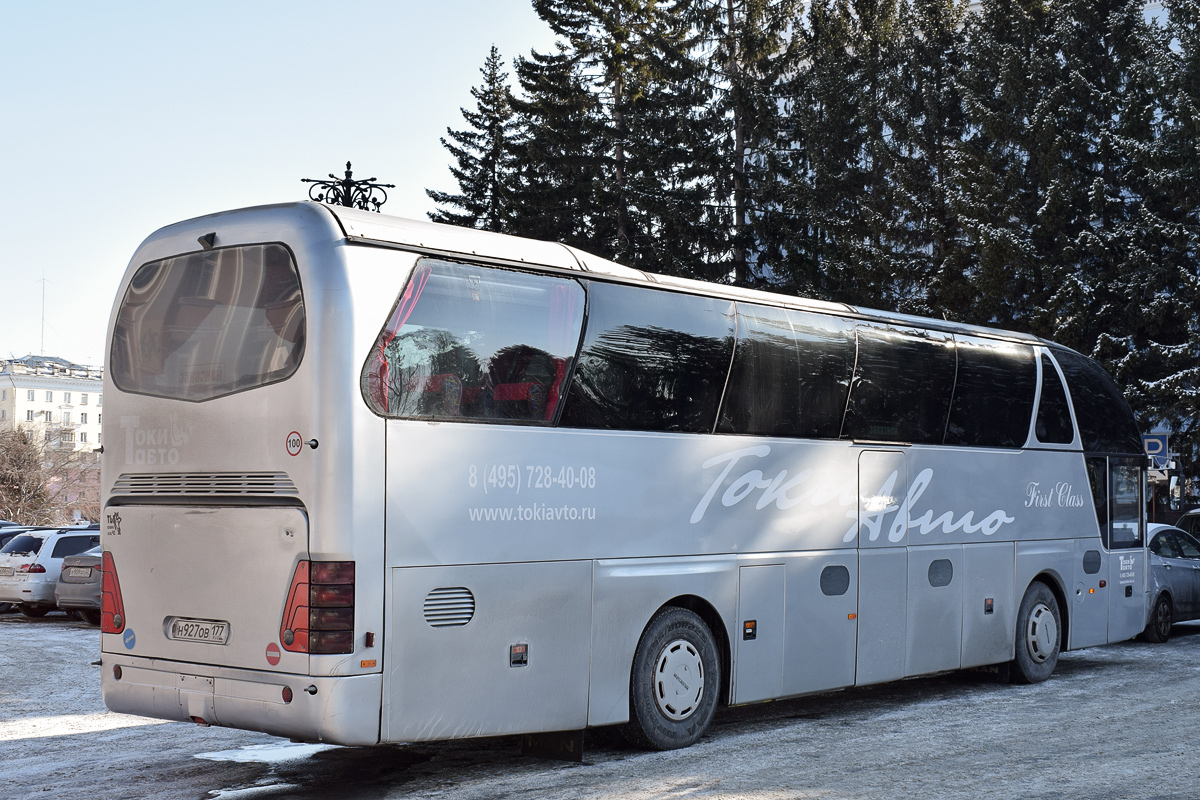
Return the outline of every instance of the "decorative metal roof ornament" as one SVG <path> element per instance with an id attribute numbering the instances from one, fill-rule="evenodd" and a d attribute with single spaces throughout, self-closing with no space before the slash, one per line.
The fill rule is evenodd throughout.
<path id="1" fill-rule="evenodd" d="M 309 198 L 314 201 L 379 212 L 379 208 L 387 199 L 385 188 L 395 188 L 395 185 L 377 183 L 374 177 L 363 180 L 352 179 L 351 162 L 347 161 L 346 165 L 345 178 L 339 179 L 335 174 L 329 173 L 330 180 L 301 179 L 302 182 L 310 183 Z"/>

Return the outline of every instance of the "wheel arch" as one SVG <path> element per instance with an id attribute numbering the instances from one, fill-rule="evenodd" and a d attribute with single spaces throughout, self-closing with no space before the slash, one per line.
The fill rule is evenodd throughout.
<path id="1" fill-rule="evenodd" d="M 730 680 L 732 660 L 731 644 L 728 631 L 720 614 L 709 601 L 696 595 L 678 595 L 663 604 L 655 613 L 669 607 L 681 608 L 694 612 L 707 625 L 717 644 L 721 667 L 721 680 L 719 697 L 721 705 L 727 705 L 730 697 Z"/>
<path id="2" fill-rule="evenodd" d="M 1033 577 L 1020 596 L 1024 597 L 1034 583 L 1039 582 L 1047 586 L 1054 596 L 1059 608 L 1060 636 L 1060 651 L 1067 652 L 1070 639 L 1070 617 L 1071 613 L 1064 582 L 1056 572 L 1051 570 L 1044 570 Z"/>

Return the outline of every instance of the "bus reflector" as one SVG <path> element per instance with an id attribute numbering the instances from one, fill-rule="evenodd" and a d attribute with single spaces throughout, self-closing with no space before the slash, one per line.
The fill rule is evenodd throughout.
<path id="1" fill-rule="evenodd" d="M 101 600 L 102 604 L 101 627 L 103 633 L 121 633 L 125 626 L 125 618 L 121 593 L 113 555 L 108 551 L 104 551 L 102 558 L 102 589 Z"/>
<path id="2" fill-rule="evenodd" d="M 300 561 L 291 582 L 280 630 L 280 640 L 285 650 L 315 654 L 348 654 L 354 652 L 354 588 L 355 562 L 338 562 Z"/>

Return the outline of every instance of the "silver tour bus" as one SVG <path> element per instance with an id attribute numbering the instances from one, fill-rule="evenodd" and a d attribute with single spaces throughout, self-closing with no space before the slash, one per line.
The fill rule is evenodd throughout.
<path id="1" fill-rule="evenodd" d="M 109 327 L 103 467 L 103 696 L 113 711 L 352 745 L 625 726 L 633 741 L 655 749 L 687 746 L 703 735 L 716 708 L 999 664 L 1021 682 L 1045 681 L 1062 651 L 1132 638 L 1146 623 L 1144 464 L 1133 416 L 1111 379 L 1089 358 L 1035 337 L 642 273 L 568 247 L 310 203 L 294 203 L 214 214 L 162 228 L 140 245 L 119 288 Z"/>

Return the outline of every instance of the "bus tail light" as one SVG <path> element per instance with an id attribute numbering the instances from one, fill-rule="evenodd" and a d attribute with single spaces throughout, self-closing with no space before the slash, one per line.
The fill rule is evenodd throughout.
<path id="1" fill-rule="evenodd" d="M 301 561 L 294 572 L 280 630 L 280 639 L 285 650 L 315 654 L 348 654 L 354 652 L 354 600 L 355 562 Z"/>
<path id="2" fill-rule="evenodd" d="M 102 559 L 102 607 L 101 628 L 103 633 L 121 633 L 125 626 L 123 603 L 113 556 L 109 551 L 104 551 Z"/>

